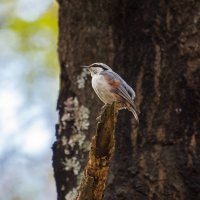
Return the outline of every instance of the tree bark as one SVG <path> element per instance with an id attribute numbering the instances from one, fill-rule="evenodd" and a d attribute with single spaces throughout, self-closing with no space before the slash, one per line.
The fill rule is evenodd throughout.
<path id="1" fill-rule="evenodd" d="M 58 200 L 70 200 L 75 197 L 81 174 L 86 164 L 89 146 L 101 104 L 91 88 L 90 78 L 86 71 L 82 71 L 80 65 L 102 62 L 107 64 L 124 78 L 136 91 L 136 104 L 141 113 L 139 117 L 140 123 L 138 127 L 129 111 L 120 111 L 116 128 L 116 150 L 110 166 L 109 177 L 107 182 L 104 200 L 143 200 L 150 199 L 175 200 L 180 199 L 187 200 L 200 199 L 200 88 L 200 26 L 200 2 L 196 0 L 168 1 L 164 0 L 158 1 L 149 0 L 143 1 L 127 0 L 95 1 L 59 0 L 59 38 L 58 51 L 61 70 L 60 81 L 60 92 L 58 101 L 59 121 L 56 127 L 56 141 L 53 146 L 53 164 L 58 196 Z"/>
<path id="2" fill-rule="evenodd" d="M 104 194 L 105 186 L 108 175 L 109 166 L 115 147 L 115 129 L 116 115 L 115 104 L 111 105 L 108 105 L 100 117 L 100 121 L 97 126 L 96 135 L 92 139 L 91 148 L 89 154 L 89 158 L 86 167 L 84 171 L 84 177 L 82 178 L 80 186 L 76 200 L 102 200 Z"/>

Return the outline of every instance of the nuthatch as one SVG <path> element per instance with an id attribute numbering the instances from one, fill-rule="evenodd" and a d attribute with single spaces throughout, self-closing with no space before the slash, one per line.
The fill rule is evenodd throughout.
<path id="1" fill-rule="evenodd" d="M 139 121 L 138 116 L 136 112 L 136 108 L 134 103 L 135 93 L 131 87 L 116 73 L 108 66 L 106 64 L 100 63 L 94 63 L 88 66 L 82 66 L 90 71 L 92 78 L 92 86 L 97 95 L 104 104 L 111 104 L 116 101 L 119 108 L 120 109 L 127 109 L 132 112 L 132 113 L 137 121 L 138 123 Z"/>

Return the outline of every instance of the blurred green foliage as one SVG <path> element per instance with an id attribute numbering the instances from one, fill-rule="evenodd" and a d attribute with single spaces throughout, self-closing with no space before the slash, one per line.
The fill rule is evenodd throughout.
<path id="1" fill-rule="evenodd" d="M 0 113 L 4 113 L 0 117 L 0 131 L 1 135 L 0 140 L 0 170 L 2 174 L 0 181 L 0 199 L 18 199 L 23 200 L 29 198 L 29 200 L 42 200 L 46 199 L 51 200 L 56 199 L 55 185 L 53 177 L 51 162 L 51 147 L 54 140 L 54 125 L 56 122 L 56 101 L 58 93 L 58 77 L 59 71 L 57 53 L 58 20 L 57 13 L 58 7 L 57 3 L 50 0 L 1 0 L 0 7 L 0 74 L 1 74 L 0 85 L 1 90 L 0 95 Z"/>
<path id="2" fill-rule="evenodd" d="M 56 51 L 57 47 L 56 41 L 57 37 L 58 29 L 58 25 L 57 20 L 58 22 L 57 13 L 57 4 L 54 2 L 46 12 L 40 17 L 37 20 L 33 21 L 25 21 L 19 18 L 13 17 L 8 18 L 7 25 L 10 29 L 15 31 L 20 39 L 20 46 L 18 50 L 19 51 L 21 51 L 25 53 L 30 52 L 40 52 L 44 54 L 45 58 L 46 65 L 44 66 L 51 67 L 52 71 L 57 73 L 58 68 L 57 55 Z"/>

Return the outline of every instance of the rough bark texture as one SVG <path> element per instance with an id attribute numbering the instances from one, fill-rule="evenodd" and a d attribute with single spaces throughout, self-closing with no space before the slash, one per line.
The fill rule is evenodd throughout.
<path id="1" fill-rule="evenodd" d="M 97 126 L 96 135 L 92 139 L 91 148 L 89 154 L 89 158 L 86 167 L 84 171 L 84 177 L 82 178 L 80 186 L 76 200 L 102 200 L 105 188 L 106 181 L 108 176 L 109 165 L 115 148 L 115 129 L 116 115 L 115 106 L 114 104 L 111 106 L 107 106 L 104 112 L 102 113 L 100 121 Z"/>
<path id="2" fill-rule="evenodd" d="M 178 0 L 163 1 L 143 0 L 139 1 L 133 0 L 89 1 L 67 0 L 59 0 L 59 45 L 58 50 L 61 69 L 61 82 L 59 99 L 58 103 L 59 117 L 56 134 L 57 139 L 53 147 L 53 164 L 59 200 L 73 199 L 80 179 L 80 174 L 86 164 L 88 148 L 93 132 L 101 103 L 92 90 L 89 77 L 86 72 L 81 70 L 80 65 L 96 62 L 103 62 L 107 64 L 123 77 L 136 91 L 136 104 L 140 110 L 140 125 L 136 126 L 133 118 L 128 111 L 121 111 L 116 128 L 116 150 L 111 165 L 105 193 L 104 200 L 141 200 L 152 199 L 173 200 L 181 199 L 185 200 L 200 199 L 200 57 L 200 1 L 195 0 Z"/>

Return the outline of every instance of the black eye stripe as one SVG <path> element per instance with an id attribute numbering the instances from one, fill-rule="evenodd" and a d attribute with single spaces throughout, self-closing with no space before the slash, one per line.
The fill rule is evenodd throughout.
<path id="1" fill-rule="evenodd" d="M 90 65 L 90 67 L 94 67 L 95 69 L 95 67 L 99 67 L 105 70 L 112 70 L 110 67 L 105 64 L 101 63 L 92 63 L 94 64 Z"/>
<path id="2" fill-rule="evenodd" d="M 99 67 L 104 69 L 108 69 L 107 68 L 101 65 L 94 64 L 96 65 L 92 66 L 93 67 Z"/>
<path id="3" fill-rule="evenodd" d="M 99 65 L 96 64 L 92 67 L 101 67 L 103 66 Z"/>

